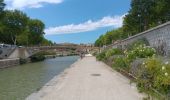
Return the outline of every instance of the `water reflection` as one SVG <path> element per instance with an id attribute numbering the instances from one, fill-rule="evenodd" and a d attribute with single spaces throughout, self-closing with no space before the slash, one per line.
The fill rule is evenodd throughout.
<path id="1" fill-rule="evenodd" d="M 65 68 L 67 68 L 77 60 L 79 58 L 76 56 L 71 56 L 69 57 L 58 57 L 54 59 L 48 59 L 43 62 L 33 63 L 31 63 L 23 65 L 5 69 L 1 69 L 0 72 L 0 100 L 22 100 L 31 93 L 37 90 L 50 80 L 56 75 L 60 74 Z"/>

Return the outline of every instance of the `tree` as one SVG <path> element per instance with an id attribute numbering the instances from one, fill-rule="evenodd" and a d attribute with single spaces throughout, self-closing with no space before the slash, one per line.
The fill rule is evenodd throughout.
<path id="1" fill-rule="evenodd" d="M 53 43 L 44 38 L 44 30 L 45 26 L 43 22 L 39 20 L 35 19 L 31 19 L 24 13 L 18 10 L 4 10 L 5 5 L 3 1 L 5 0 L 0 0 L 0 42 L 8 44 L 21 45 L 41 45 L 39 44 L 46 45 L 50 45 Z"/>
<path id="2" fill-rule="evenodd" d="M 23 33 L 17 36 L 17 45 L 27 45 L 28 46 L 29 45 L 28 40 L 29 42 L 28 33 L 29 35 L 27 28 Z"/>
<path id="3" fill-rule="evenodd" d="M 2 0 L 0 0 L 0 15 L 1 15 L 4 9 L 5 5 L 4 1 Z"/>
<path id="4" fill-rule="evenodd" d="M 52 41 L 50 41 L 44 38 L 45 39 L 43 39 L 41 44 L 44 46 L 46 46 L 53 45 Z"/>
<path id="5" fill-rule="evenodd" d="M 157 18 L 154 22 L 157 24 L 161 24 L 166 22 L 169 21 L 170 21 L 170 5 L 169 7 L 170 3 L 170 0 L 155 0 L 156 4 L 154 5 L 156 5 L 154 9 L 155 9 L 155 15 L 158 15 L 156 16 Z"/>
<path id="6" fill-rule="evenodd" d="M 148 29 L 150 28 L 151 25 L 152 27 L 152 23 L 155 16 L 154 12 L 155 2 L 154 0 L 132 0 L 131 4 L 131 8 L 129 12 L 125 17 L 123 24 L 124 30 L 124 32 L 128 32 L 129 35 L 133 35 Z"/>
<path id="7" fill-rule="evenodd" d="M 102 47 L 104 44 L 104 35 L 101 35 L 95 42 L 95 46 Z"/>
<path id="8" fill-rule="evenodd" d="M 0 0 L 0 42 L 2 42 L 1 39 L 1 35 L 3 32 L 3 27 L 4 27 L 2 23 L 2 19 L 4 11 L 3 12 L 5 5 L 3 1 L 4 0 Z"/>
<path id="9" fill-rule="evenodd" d="M 123 31 L 122 28 L 118 28 L 118 29 L 106 32 L 105 34 L 100 36 L 95 42 L 95 46 L 102 47 L 104 45 L 109 45 L 118 40 L 123 39 L 127 37 L 124 33 L 123 35 Z"/>
<path id="10" fill-rule="evenodd" d="M 35 19 L 36 20 L 30 19 L 32 20 L 29 20 L 28 24 L 29 32 L 29 36 L 28 34 L 29 39 L 29 43 L 35 45 L 39 44 L 40 45 L 44 38 L 43 35 L 45 34 L 44 31 L 45 26 L 43 22 L 39 20 Z"/>
<path id="11" fill-rule="evenodd" d="M 29 18 L 28 19 L 27 15 L 22 12 L 17 10 L 11 11 L 7 10 L 9 11 L 5 11 L 4 17 L 2 22 L 4 26 L 3 33 L 3 37 L 5 37 L 4 40 L 4 42 L 9 43 L 16 45 L 17 44 L 17 40 L 18 36 L 21 36 L 19 35 L 24 34 L 25 29 L 26 31 L 27 26 L 27 22 Z"/>
<path id="12" fill-rule="evenodd" d="M 124 39 L 128 37 L 139 33 L 148 29 L 156 26 L 160 24 L 164 23 L 168 21 L 170 21 L 170 0 L 131 0 L 131 8 L 128 13 L 124 18 L 123 22 L 123 26 L 121 28 L 114 30 L 106 32 L 105 35 L 100 36 L 97 40 L 96 39 L 95 45 L 98 46 L 108 45 L 118 40 Z"/>

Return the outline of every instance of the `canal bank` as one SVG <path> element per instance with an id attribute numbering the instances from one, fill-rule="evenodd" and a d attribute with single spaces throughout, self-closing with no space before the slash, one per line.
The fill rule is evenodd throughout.
<path id="1" fill-rule="evenodd" d="M 16 59 L 6 59 L 0 60 L 0 69 L 9 67 L 14 66 L 16 66 L 20 64 L 20 59 L 18 58 L 14 58 Z"/>
<path id="2" fill-rule="evenodd" d="M 144 95 L 139 93 L 137 89 L 136 88 L 135 84 L 130 84 L 130 80 L 125 77 L 119 73 L 113 70 L 105 64 L 101 62 L 96 61 L 95 57 L 89 55 L 84 58 L 83 59 L 76 62 L 68 69 L 58 76 L 56 76 L 44 86 L 39 91 L 32 94 L 28 97 L 27 96 L 26 100 L 143 100 Z"/>
<path id="3" fill-rule="evenodd" d="M 40 60 L 35 60 L 33 59 L 32 61 L 32 58 L 23 58 L 25 59 L 21 58 L 17 58 L 5 59 L 0 59 L 0 69 L 12 67 L 17 66 L 24 64 L 36 62 L 42 61 L 46 59 L 53 59 L 57 57 L 62 57 L 75 56 L 79 56 L 76 54 L 70 54 L 66 55 L 43 55 L 42 57 L 38 56 L 38 58 L 35 58 Z"/>
<path id="4" fill-rule="evenodd" d="M 57 57 L 53 59 L 47 59 L 44 61 L 40 62 L 30 63 L 22 65 L 18 65 L 14 67 L 4 68 L 6 69 L 0 69 L 0 100 L 23 100 L 29 95 L 34 92 L 38 90 L 48 82 L 55 76 L 59 75 L 62 72 L 72 64 L 80 58 L 77 56 L 70 56 L 68 57 Z"/>

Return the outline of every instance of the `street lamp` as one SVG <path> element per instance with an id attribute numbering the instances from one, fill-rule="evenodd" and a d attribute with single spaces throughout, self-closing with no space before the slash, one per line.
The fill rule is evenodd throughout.
<path id="1" fill-rule="evenodd" d="M 139 32 L 141 32 L 141 16 L 142 15 L 138 14 L 139 20 Z"/>

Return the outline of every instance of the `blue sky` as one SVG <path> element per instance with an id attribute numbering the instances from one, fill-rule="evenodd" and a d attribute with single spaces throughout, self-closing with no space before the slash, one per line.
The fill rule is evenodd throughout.
<path id="1" fill-rule="evenodd" d="M 45 31 L 46 33 L 45 37 L 48 39 L 58 43 L 70 42 L 71 43 L 93 43 L 100 35 L 105 33 L 106 31 L 120 27 L 121 27 L 122 23 L 123 17 L 128 11 L 130 7 L 130 0 L 5 0 L 5 1 L 7 5 L 7 9 L 18 9 L 24 11 L 29 16 L 32 18 L 40 19 L 41 20 L 45 23 L 46 27 Z"/>

